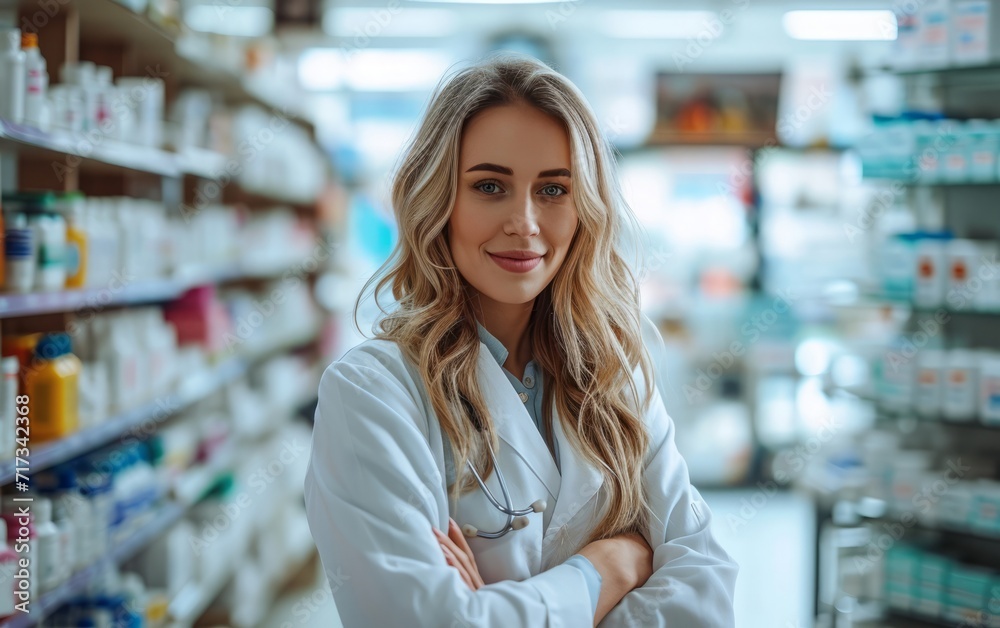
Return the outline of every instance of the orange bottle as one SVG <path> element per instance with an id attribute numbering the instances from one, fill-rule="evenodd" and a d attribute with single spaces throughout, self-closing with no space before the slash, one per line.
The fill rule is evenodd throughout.
<path id="1" fill-rule="evenodd" d="M 34 360 L 25 373 L 26 392 L 29 397 L 30 437 L 35 443 L 62 438 L 76 431 L 78 427 L 80 360 L 71 353 L 71 341 L 69 335 L 64 333 L 44 334 L 36 346 Z"/>

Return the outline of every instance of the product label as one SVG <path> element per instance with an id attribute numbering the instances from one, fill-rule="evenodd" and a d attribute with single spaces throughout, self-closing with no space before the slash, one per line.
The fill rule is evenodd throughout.
<path id="1" fill-rule="evenodd" d="M 70 242 L 64 249 L 64 263 L 68 276 L 74 276 L 79 272 L 80 266 L 80 248 L 78 243 L 74 242 Z"/>
<path id="2" fill-rule="evenodd" d="M 953 33 L 952 51 L 955 61 L 964 63 L 977 62 L 985 62 L 989 60 L 989 0 L 971 0 L 967 1 L 954 2 L 952 11 Z"/>

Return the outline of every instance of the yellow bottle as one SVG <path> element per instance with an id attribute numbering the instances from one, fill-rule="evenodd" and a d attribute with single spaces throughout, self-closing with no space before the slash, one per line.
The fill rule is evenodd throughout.
<path id="1" fill-rule="evenodd" d="M 25 385 L 29 400 L 30 440 L 35 443 L 62 438 L 78 430 L 78 391 L 81 362 L 71 351 L 71 338 L 65 333 L 44 334 L 36 346 L 34 359 L 25 373 Z"/>
<path id="2" fill-rule="evenodd" d="M 86 286 L 88 250 L 86 233 L 83 227 L 83 195 L 78 192 L 69 192 L 61 199 L 60 210 L 67 222 L 66 247 L 66 255 L 67 275 L 65 287 L 69 289 L 79 289 Z"/>

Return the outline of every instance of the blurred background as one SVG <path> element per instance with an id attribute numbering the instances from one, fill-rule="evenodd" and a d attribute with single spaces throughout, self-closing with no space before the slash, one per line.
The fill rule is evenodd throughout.
<path id="1" fill-rule="evenodd" d="M 1000 3 L 989 0 L 810 0 L 426 2 L 407 0 L 0 0 L 0 187 L 2 191 L 0 450 L 2 508 L 0 613 L 6 626 L 340 626 L 305 519 L 302 488 L 319 377 L 326 365 L 363 339 L 350 320 L 359 289 L 391 251 L 397 235 L 387 193 L 388 174 L 442 75 L 497 49 L 526 52 L 553 65 L 583 90 L 617 149 L 627 199 L 647 230 L 642 304 L 664 338 L 653 346 L 663 396 L 694 483 L 713 508 L 715 533 L 741 566 L 735 608 L 740 627 L 873 626 L 1000 626 L 1000 266 Z M 33 558 L 30 615 L 17 610 L 15 556 L 27 546 Z M 33 495 L 31 532 L 25 540 L 15 510 Z M 366 331 L 376 313 L 370 300 L 359 311 Z"/>

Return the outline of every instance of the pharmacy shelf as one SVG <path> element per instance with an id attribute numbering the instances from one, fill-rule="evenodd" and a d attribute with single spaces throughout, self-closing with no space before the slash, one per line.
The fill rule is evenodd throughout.
<path id="1" fill-rule="evenodd" d="M 931 66 L 915 67 L 899 67 L 887 66 L 882 68 L 883 71 L 890 72 L 902 76 L 913 76 L 931 74 L 950 76 L 957 76 L 983 74 L 1000 73 L 1000 60 L 992 62 L 963 65 Z"/>
<path id="2" fill-rule="evenodd" d="M 969 526 L 944 522 L 929 522 L 925 520 L 916 519 L 912 524 L 902 523 L 903 513 L 891 510 L 882 516 L 868 518 L 869 520 L 896 523 L 920 530 L 950 535 L 956 535 L 994 542 L 1000 542 L 1000 532 L 994 532 L 973 528 Z"/>
<path id="3" fill-rule="evenodd" d="M 913 426 L 928 427 L 932 426 L 970 432 L 977 432 L 987 435 L 1000 434 L 1000 425 L 985 424 L 977 420 L 958 421 L 944 418 L 940 416 L 936 417 L 917 416 L 913 411 L 900 412 L 885 408 L 876 403 L 877 417 L 890 421 L 900 422 L 905 421 L 912 422 Z"/>
<path id="4" fill-rule="evenodd" d="M 73 434 L 65 438 L 32 448 L 28 461 L 28 475 L 67 461 L 128 434 L 131 429 L 149 421 L 162 421 L 214 393 L 244 375 L 254 363 L 278 352 L 299 348 L 316 340 L 321 329 L 318 325 L 304 332 L 271 342 L 244 355 L 227 359 L 207 373 L 188 376 L 177 390 L 153 402 L 147 403 L 97 426 Z M 6 461 L 0 464 L 0 487 L 16 480 L 16 461 Z"/>
<path id="5" fill-rule="evenodd" d="M 935 618 L 896 609 L 889 609 L 884 625 L 893 628 L 920 628 L 943 627 L 952 627 L 958 625 L 941 618 Z"/>
<path id="6" fill-rule="evenodd" d="M 54 168 L 62 167 L 66 170 L 73 170 L 81 164 L 89 166 L 102 165 L 171 177 L 181 176 L 182 172 L 175 154 L 153 148 L 130 144 L 107 138 L 100 138 L 96 141 L 82 134 L 78 137 L 67 133 L 48 133 L 32 127 L 0 119 L 0 145 L 8 145 L 32 156 L 52 159 Z"/>
<path id="7" fill-rule="evenodd" d="M 214 368 L 210 372 L 188 377 L 178 390 L 153 402 L 145 404 L 94 427 L 86 429 L 59 440 L 32 447 L 29 457 L 27 470 L 29 475 L 74 458 L 125 435 L 133 428 L 149 421 L 162 421 L 212 394 L 245 374 L 251 365 L 246 359 L 232 358 Z M 0 486 L 13 482 L 16 476 L 16 461 L 7 461 L 0 464 Z"/>
<path id="8" fill-rule="evenodd" d="M 177 298 L 189 289 L 201 285 L 280 276 L 284 272 L 295 267 L 294 262 L 283 264 L 254 265 L 237 264 L 225 269 L 214 271 L 199 271 L 184 273 L 181 277 L 168 279 L 148 280 L 125 285 L 117 289 L 107 288 L 90 288 L 86 289 L 22 294 L 0 293 L 0 318 L 6 318 L 42 314 L 83 310 L 87 308 L 102 309 L 112 306 L 141 304 L 170 301 Z"/>
<path id="9" fill-rule="evenodd" d="M 184 516 L 187 507 L 169 501 L 153 514 L 151 519 L 122 541 L 113 544 L 109 554 L 93 564 L 77 572 L 56 588 L 43 594 L 30 602 L 30 612 L 26 614 L 18 614 L 0 624 L 0 628 L 20 628 L 34 626 L 67 602 L 84 593 L 90 583 L 96 579 L 109 564 L 120 565 L 161 535 Z"/>
<path id="10" fill-rule="evenodd" d="M 135 56 L 136 66 L 144 68 L 147 75 L 167 79 L 180 85 L 197 85 L 221 94 L 228 103 L 253 104 L 275 112 L 304 128 L 314 136 L 315 130 L 314 123 L 296 109 L 300 104 L 296 102 L 279 102 L 243 77 L 244 69 L 224 66 L 217 61 L 209 51 L 195 51 L 192 46 L 197 40 L 166 29 L 145 16 L 113 0 L 75 0 L 73 4 L 80 17 L 80 40 L 86 44 L 101 43 L 124 45 Z"/>

